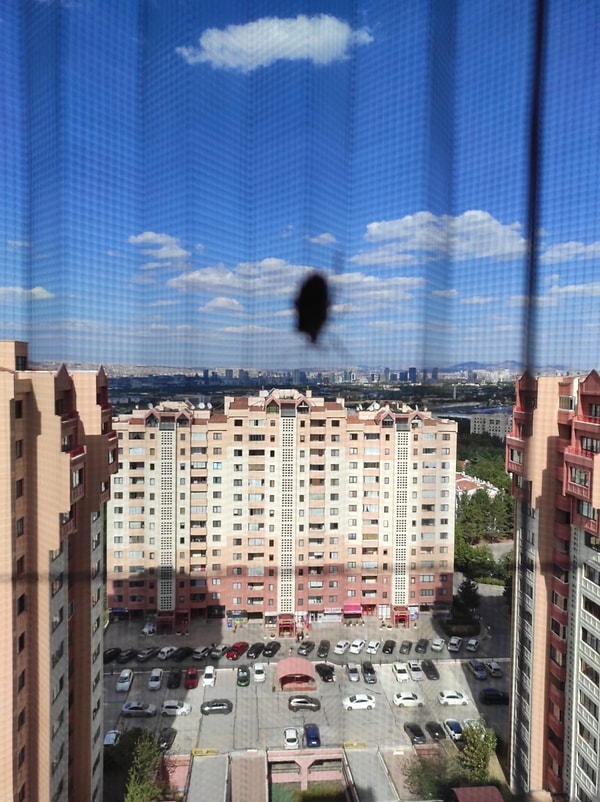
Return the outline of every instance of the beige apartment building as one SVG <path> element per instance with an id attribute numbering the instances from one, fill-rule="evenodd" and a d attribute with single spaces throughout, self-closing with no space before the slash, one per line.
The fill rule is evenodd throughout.
<path id="1" fill-rule="evenodd" d="M 367 615 L 398 623 L 407 621 L 410 608 L 449 607 L 452 597 L 456 422 L 433 418 L 430 412 L 374 403 L 367 409 L 347 408 L 343 399 L 329 401 L 293 390 L 273 390 L 254 397 L 225 397 L 224 409 L 195 408 L 187 402 L 166 402 L 116 418 L 112 424 L 119 437 L 119 473 L 112 478 L 112 496 L 107 515 L 107 597 L 111 615 L 144 618 L 156 615 L 161 626 L 182 631 L 191 618 L 251 619 L 276 628 L 290 619 L 295 625 Z"/>
<path id="2" fill-rule="evenodd" d="M 507 470 L 512 474 L 513 494 L 517 500 L 515 552 L 516 564 L 513 604 L 513 673 L 511 703 L 511 785 L 520 793 L 543 791 L 560 793 L 573 802 L 596 802 L 600 797 L 600 469 L 595 464 L 600 458 L 600 377 L 593 371 L 586 376 L 533 378 L 527 374 L 518 381 L 512 431 L 507 437 Z"/>
<path id="3" fill-rule="evenodd" d="M 117 467 L 117 439 L 113 431 L 106 376 L 101 368 L 98 372 L 69 373 L 64 366 L 55 372 L 28 370 L 26 343 L 4 341 L 0 343 L 0 435 L 3 446 L 0 461 L 0 512 L 4 534 L 0 546 L 5 575 L 0 587 L 9 624 L 2 628 L 0 651 L 6 700 L 1 716 L 3 736 L 0 748 L 0 770 L 5 790 L 3 798 L 20 802 L 102 800 L 102 725 L 103 545 L 104 509 L 110 493 L 110 475 Z"/>

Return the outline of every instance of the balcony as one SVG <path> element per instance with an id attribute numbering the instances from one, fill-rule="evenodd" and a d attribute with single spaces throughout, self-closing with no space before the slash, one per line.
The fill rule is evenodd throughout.
<path id="1" fill-rule="evenodd" d="M 565 553 L 555 548 L 553 550 L 553 561 L 562 568 L 569 571 L 570 565 L 570 557 L 569 552 Z"/>
<path id="2" fill-rule="evenodd" d="M 571 538 L 571 528 L 570 524 L 554 522 L 554 535 L 559 539 L 563 541 L 570 542 Z"/>
<path id="3" fill-rule="evenodd" d="M 600 438 L 600 418 L 582 415 L 577 415 L 573 422 L 573 427 L 576 434 L 583 434 L 591 436 L 591 437 Z"/>

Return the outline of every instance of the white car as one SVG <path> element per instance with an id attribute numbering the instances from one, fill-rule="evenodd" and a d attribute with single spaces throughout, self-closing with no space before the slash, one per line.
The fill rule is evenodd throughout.
<path id="1" fill-rule="evenodd" d="M 459 691 L 451 689 L 439 691 L 438 698 L 439 703 L 443 705 L 467 705 L 469 701 L 468 697 L 463 693 Z"/>
<path id="2" fill-rule="evenodd" d="M 445 645 L 445 641 L 442 637 L 437 637 L 432 640 L 430 646 L 431 650 L 435 652 L 441 652 Z"/>
<path id="3" fill-rule="evenodd" d="M 202 679 L 202 683 L 204 687 L 211 687 L 215 685 L 216 677 L 216 672 L 215 667 L 211 665 L 207 665 L 204 670 Z"/>
<path id="4" fill-rule="evenodd" d="M 349 652 L 352 654 L 360 654 L 365 646 L 366 641 L 362 639 L 355 639 L 350 646 Z"/>
<path id="5" fill-rule="evenodd" d="M 381 641 L 377 640 L 370 640 L 367 645 L 366 650 L 368 654 L 376 655 L 381 647 Z"/>
<path id="6" fill-rule="evenodd" d="M 133 681 L 134 675 L 133 670 L 129 669 L 123 669 L 120 674 L 117 680 L 116 687 L 117 692 L 128 692 L 130 689 Z"/>
<path id="7" fill-rule="evenodd" d="M 290 727 L 284 728 L 284 748 L 287 750 L 295 750 L 299 749 L 300 744 L 300 740 L 297 728 Z"/>
<path id="8" fill-rule="evenodd" d="M 172 646 L 166 646 L 161 648 L 158 654 L 158 659 L 163 660 L 167 659 L 176 651 L 176 647 Z"/>
<path id="9" fill-rule="evenodd" d="M 365 709 L 370 710 L 375 707 L 375 698 L 370 694 L 357 694 L 344 698 L 342 702 L 344 709 L 348 711 Z"/>
<path id="10" fill-rule="evenodd" d="M 254 681 L 257 683 L 264 683 L 266 680 L 266 673 L 264 664 L 260 663 L 256 663 L 253 669 Z"/>
<path id="11" fill-rule="evenodd" d="M 192 709 L 190 704 L 182 701 L 172 700 L 167 700 L 162 704 L 161 711 L 162 716 L 174 716 L 189 715 Z"/>
<path id="12" fill-rule="evenodd" d="M 420 681 L 424 680 L 425 676 L 422 670 L 420 661 L 410 661 L 407 665 L 408 672 L 411 680 L 416 681 Z"/>
<path id="13" fill-rule="evenodd" d="M 340 655 L 344 655 L 350 646 L 350 642 L 347 640 L 341 640 L 337 642 L 337 643 L 334 649 L 334 653 Z"/>
<path id="14" fill-rule="evenodd" d="M 149 690 L 160 690 L 162 686 L 163 676 L 163 669 L 159 668 L 154 668 L 151 672 L 148 682 L 148 686 Z"/>
<path id="15" fill-rule="evenodd" d="M 469 639 L 467 642 L 466 646 L 466 650 L 470 652 L 475 652 L 478 650 L 480 643 L 478 639 Z"/>
<path id="16" fill-rule="evenodd" d="M 123 705 L 121 709 L 121 714 L 125 717 L 151 717 L 156 715 L 157 710 L 155 705 L 142 702 L 143 701 L 135 701 L 131 702 L 128 702 Z"/>
<path id="17" fill-rule="evenodd" d="M 459 721 L 452 719 L 446 719 L 444 722 L 444 726 L 449 736 L 452 740 L 457 741 L 462 740 L 463 729 Z"/>
<path id="18" fill-rule="evenodd" d="M 503 676 L 502 670 L 498 662 L 492 660 L 485 663 L 485 666 L 491 678 L 499 678 Z"/>
<path id="19" fill-rule="evenodd" d="M 448 642 L 447 647 L 448 652 L 458 652 L 461 648 L 463 640 L 459 637 L 453 635 Z"/>
<path id="20" fill-rule="evenodd" d="M 347 672 L 348 679 L 352 682 L 358 682 L 360 679 L 360 666 L 356 663 L 348 663 L 346 668 Z"/>
<path id="21" fill-rule="evenodd" d="M 409 676 L 408 669 L 406 663 L 394 662 L 392 665 L 392 671 L 394 675 L 397 682 L 404 682 L 409 680 Z"/>
<path id="22" fill-rule="evenodd" d="M 104 746 L 115 746 L 119 741 L 121 736 L 121 732 L 117 730 L 110 730 L 106 732 L 104 739 Z"/>
<path id="23" fill-rule="evenodd" d="M 422 707 L 424 704 L 424 698 L 420 695 L 416 693 L 406 691 L 408 692 L 399 692 L 393 695 L 393 700 L 394 704 L 399 707 Z"/>

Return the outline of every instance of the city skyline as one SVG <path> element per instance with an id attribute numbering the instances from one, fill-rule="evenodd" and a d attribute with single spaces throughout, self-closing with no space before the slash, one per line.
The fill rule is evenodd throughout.
<path id="1" fill-rule="evenodd" d="M 523 359 L 527 297 L 526 256 L 527 145 L 534 4 L 459 4 L 321 1 L 253 4 L 251 12 L 232 2 L 125 4 L 88 1 L 76 4 L 8 2 L 2 10 L 2 39 L 8 62 L 3 88 L 7 103 L 2 142 L 6 157 L 2 175 L 0 336 L 30 341 L 31 359 L 141 364 L 245 366 L 249 368 L 446 365 L 464 361 L 495 362 Z M 560 1 L 548 9 L 541 185 L 539 274 L 533 297 L 535 362 L 585 370 L 594 368 L 600 234 L 593 212 L 599 200 L 594 87 L 599 85 L 593 45 L 595 10 L 592 3 L 581 3 L 575 15 Z M 316 268 L 328 276 L 332 299 L 329 324 L 316 348 L 295 331 L 293 302 L 300 283 Z M 585 332 L 581 339 L 563 336 L 575 324 Z M 28 54 L 19 42 L 44 41 Z"/>

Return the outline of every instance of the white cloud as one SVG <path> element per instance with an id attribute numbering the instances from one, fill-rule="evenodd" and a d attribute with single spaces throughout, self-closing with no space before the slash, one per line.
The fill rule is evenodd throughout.
<path id="1" fill-rule="evenodd" d="M 472 296 L 468 298 L 461 299 L 460 303 L 466 305 L 486 305 L 492 303 L 495 299 L 492 297 Z"/>
<path id="2" fill-rule="evenodd" d="M 563 262 L 581 261 L 600 257 L 600 240 L 586 245 L 575 240 L 550 246 L 541 256 L 540 261 L 546 264 L 553 264 Z"/>
<path id="3" fill-rule="evenodd" d="M 448 289 L 444 290 L 436 290 L 432 291 L 432 295 L 436 297 L 440 297 L 447 298 L 457 297 L 459 293 L 456 289 Z"/>
<path id="4" fill-rule="evenodd" d="M 168 286 L 183 292 L 204 292 L 221 296 L 224 286 L 232 292 L 251 297 L 260 297 L 289 295 L 291 287 L 297 286 L 313 269 L 311 266 L 295 265 L 279 258 L 269 257 L 257 262 L 241 262 L 233 268 L 227 268 L 223 265 L 211 266 L 183 273 L 167 281 Z"/>
<path id="5" fill-rule="evenodd" d="M 243 311 L 243 306 L 237 299 L 220 296 L 209 301 L 209 302 L 199 309 L 199 311 L 221 311 L 234 312 L 238 313 Z"/>
<path id="6" fill-rule="evenodd" d="M 526 251 L 526 241 L 521 233 L 522 225 L 517 222 L 506 225 L 498 221 L 485 211 L 470 210 L 456 217 L 445 215 L 438 216 L 425 211 L 393 220 L 374 222 L 367 225 L 365 240 L 372 243 L 388 242 L 372 252 L 362 251 L 351 260 L 363 264 L 399 264 L 402 256 L 416 260 L 416 256 L 437 259 L 447 257 L 453 260 L 478 259 L 485 258 L 499 260 L 522 258 Z"/>
<path id="7" fill-rule="evenodd" d="M 141 270 L 153 270 L 159 268 L 164 267 L 163 263 L 159 262 L 149 261 L 151 262 L 146 262 L 140 265 L 139 268 Z"/>
<path id="8" fill-rule="evenodd" d="M 169 300 L 165 299 L 163 300 L 159 300 L 152 302 L 147 305 L 150 307 L 166 307 L 176 305 L 179 303 L 174 300 Z"/>
<path id="9" fill-rule="evenodd" d="M 208 62 L 215 70 L 220 68 L 238 70 L 245 73 L 270 65 L 280 60 L 310 60 L 316 65 L 324 65 L 347 58 L 352 46 L 370 43 L 373 39 L 366 28 L 354 30 L 345 22 L 329 15 L 322 14 L 311 17 L 300 15 L 294 18 L 265 17 L 245 24 L 228 26 L 224 29 L 210 28 L 205 30 L 200 37 L 198 47 L 183 46 L 176 48 L 176 52 L 190 65 Z"/>
<path id="10" fill-rule="evenodd" d="M 52 299 L 54 295 L 42 287 L 38 286 L 28 290 L 21 287 L 14 286 L 12 287 L 0 287 L 0 298 L 4 301 L 8 300 L 16 302 L 25 301 L 40 301 Z"/>
<path id="11" fill-rule="evenodd" d="M 7 240 L 7 245 L 9 250 L 14 250 L 22 248 L 32 248 L 32 243 L 28 241 L 22 240 Z"/>
<path id="12" fill-rule="evenodd" d="M 306 237 L 307 241 L 313 244 L 319 244 L 324 245 L 333 244 L 337 241 L 334 235 L 328 232 L 323 233 L 313 237 Z"/>
<path id="13" fill-rule="evenodd" d="M 135 245 L 146 245 L 157 246 L 152 248 L 143 248 L 140 253 L 158 259 L 177 259 L 189 256 L 189 252 L 180 247 L 178 239 L 168 234 L 149 231 L 145 231 L 138 235 L 133 235 L 128 238 L 129 243 Z M 147 266 L 152 263 L 146 263 Z"/>

